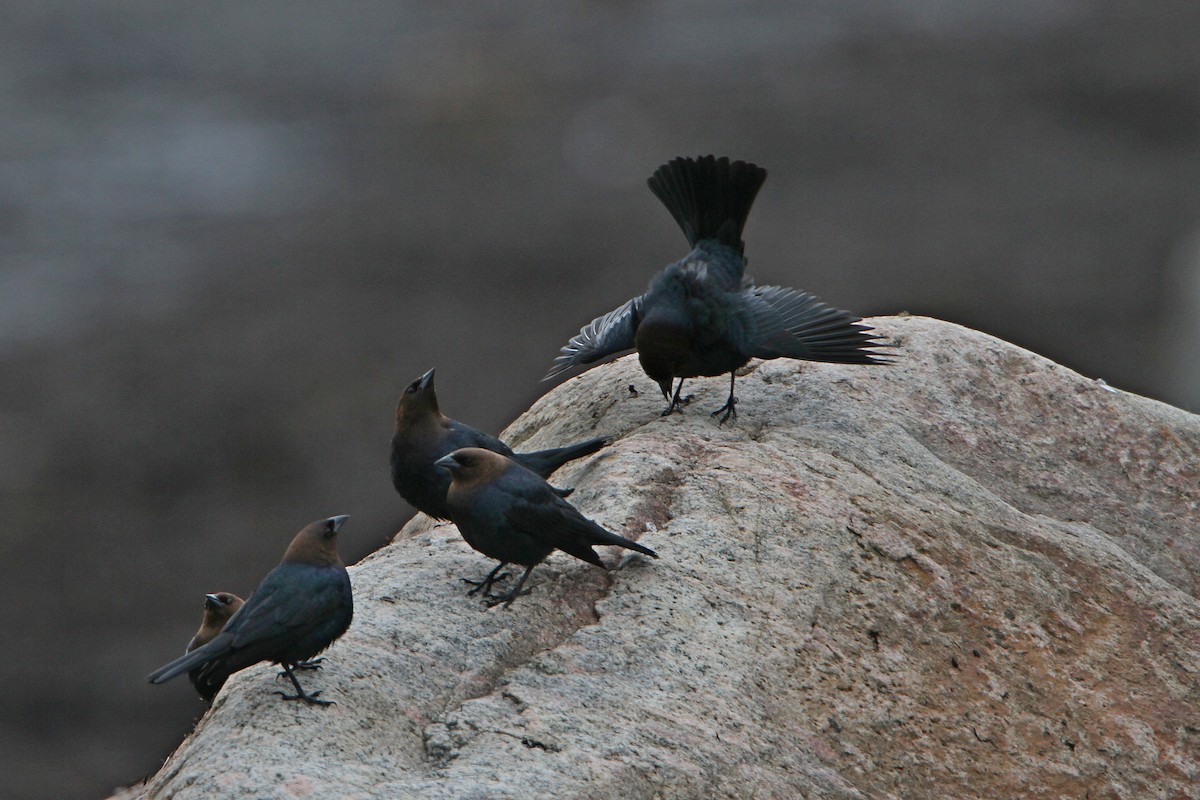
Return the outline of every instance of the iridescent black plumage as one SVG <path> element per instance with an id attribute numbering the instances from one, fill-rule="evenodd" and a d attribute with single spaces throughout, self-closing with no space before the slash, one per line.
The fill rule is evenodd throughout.
<path id="1" fill-rule="evenodd" d="M 732 374 L 728 402 L 713 415 L 723 412 L 722 422 L 735 415 L 734 372 L 753 358 L 788 358 L 854 364 L 888 363 L 871 349 L 880 346 L 879 338 L 858 317 L 825 304 L 805 292 L 774 286 L 753 286 L 745 277 L 744 243 L 741 238 L 746 219 L 767 171 L 746 162 L 706 156 L 695 159 L 677 158 L 657 170 L 647 183 L 678 223 L 694 249 L 681 260 L 668 266 L 654 278 L 647 292 L 589 323 L 563 348 L 547 378 L 635 348 L 645 373 L 657 382 L 670 403 L 664 415 L 677 408 L 684 378 Z M 680 380 L 672 396 L 674 379 Z"/>
<path id="2" fill-rule="evenodd" d="M 280 693 L 286 699 L 300 699 L 312 704 L 328 705 L 329 701 L 316 699 L 319 692 L 305 693 L 293 672 L 294 668 L 321 652 L 346 631 L 353 617 L 353 600 L 348 574 L 336 550 L 336 535 L 348 516 L 338 516 L 310 523 L 296 535 L 281 561 L 260 583 L 251 596 L 212 640 L 153 672 L 147 679 L 152 683 L 162 683 L 185 672 L 196 671 L 202 684 L 219 686 L 231 674 L 263 660 L 280 664 L 296 689 L 296 695 Z"/>
<path id="3" fill-rule="evenodd" d="M 510 458 L 479 448 L 465 448 L 438 459 L 437 465 L 454 477 L 446 500 L 451 518 L 467 543 L 475 550 L 501 563 L 471 593 L 481 592 L 492 604 L 503 603 L 507 606 L 516 598 L 533 568 L 556 549 L 603 568 L 604 564 L 593 549 L 593 545 L 613 545 L 633 550 L 657 558 L 653 550 L 609 531 L 585 517 L 539 476 Z M 513 590 L 499 597 L 489 597 L 488 591 L 501 569 L 508 563 L 519 564 L 527 568 Z"/>
<path id="4" fill-rule="evenodd" d="M 499 439 L 440 413 L 434 385 L 434 372 L 432 368 L 406 388 L 397 405 L 395 431 L 391 444 L 390 464 L 393 486 L 404 499 L 420 511 L 439 519 L 450 519 L 445 497 L 451 482 L 449 472 L 433 465 L 438 459 L 460 448 L 478 447 L 509 456 L 545 479 L 567 462 L 596 452 L 610 442 L 608 438 L 595 438 L 563 447 L 525 453 L 516 453 Z M 570 490 L 558 490 L 562 496 L 570 495 Z"/>

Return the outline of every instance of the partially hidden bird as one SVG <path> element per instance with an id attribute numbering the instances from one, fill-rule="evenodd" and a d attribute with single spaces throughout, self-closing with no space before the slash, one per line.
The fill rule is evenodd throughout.
<path id="1" fill-rule="evenodd" d="M 328 705 L 332 702 L 318 698 L 319 692 L 306 693 L 293 671 L 338 639 L 348 629 L 354 612 L 350 579 L 336 548 L 337 534 L 349 516 L 342 515 L 312 522 L 295 535 L 279 564 L 265 576 L 248 600 L 228 620 L 221 631 L 210 640 L 150 674 L 147 680 L 156 685 L 196 669 L 200 683 L 218 687 L 233 673 L 264 660 L 280 664 L 297 691 L 294 695 L 278 692 L 285 700 L 301 700 L 313 705 Z"/>
<path id="2" fill-rule="evenodd" d="M 201 626 L 185 648 L 186 654 L 208 643 L 217 636 L 234 613 L 244 604 L 244 600 L 233 593 L 223 592 L 206 594 Z M 226 676 L 216 673 L 208 673 L 200 666 L 189 671 L 189 677 L 195 689 L 206 702 L 211 702 L 223 684 Z"/>
<path id="3" fill-rule="evenodd" d="M 390 465 L 393 485 L 398 493 L 415 508 L 437 519 L 450 519 L 446 496 L 451 482 L 450 473 L 434 465 L 438 459 L 460 448 L 479 447 L 511 458 L 544 478 L 569 461 L 595 453 L 611 441 L 605 436 L 562 447 L 526 453 L 516 453 L 499 439 L 446 416 L 440 411 L 434 385 L 435 369 L 430 369 L 406 387 L 398 401 L 395 417 L 395 430 L 391 444 Z M 561 495 L 568 496 L 571 490 L 559 489 Z"/>
<path id="4" fill-rule="evenodd" d="M 736 415 L 735 372 L 752 358 L 773 359 L 779 357 L 850 364 L 889 363 L 871 348 L 885 345 L 858 316 L 825 304 L 808 293 L 780 286 L 756 286 L 745 275 L 743 228 L 755 198 L 766 177 L 766 170 L 750 163 L 709 156 L 677 158 L 658 168 L 648 180 L 649 187 L 678 223 L 693 249 L 682 259 L 665 267 L 651 282 L 648 291 L 590 322 L 562 348 L 546 380 L 582 365 L 590 365 L 608 357 L 636 349 L 643 371 L 658 384 L 668 402 L 664 417 L 680 406 L 684 378 L 730 374 L 730 392 L 726 404 L 712 413 L 722 414 L 721 423 Z M 673 380 L 679 381 L 672 395 Z"/>
<path id="5" fill-rule="evenodd" d="M 556 548 L 596 566 L 607 568 L 592 546 L 599 545 L 618 546 L 657 558 L 653 550 L 609 531 L 584 516 L 538 475 L 509 457 L 482 448 L 464 448 L 438 459 L 436 463 L 453 477 L 446 499 L 450 517 L 467 543 L 478 552 L 501 563 L 479 583 L 468 594 L 481 593 L 490 607 L 502 603 L 508 608 L 519 594 L 534 567 Z M 501 570 L 510 563 L 525 566 L 525 571 L 511 592 L 494 596 L 489 594 L 492 585 L 501 579 Z"/>

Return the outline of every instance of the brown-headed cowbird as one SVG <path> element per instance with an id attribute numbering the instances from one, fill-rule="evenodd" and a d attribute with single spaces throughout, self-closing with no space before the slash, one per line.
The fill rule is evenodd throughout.
<path id="1" fill-rule="evenodd" d="M 609 438 L 594 438 L 572 445 L 527 453 L 515 453 L 499 439 L 446 416 L 440 412 L 434 385 L 435 369 L 431 369 L 409 385 L 404 391 L 397 404 L 395 433 L 392 439 L 390 461 L 392 481 L 397 492 L 414 507 L 434 518 L 450 519 L 445 497 L 450 484 L 450 474 L 433 465 L 438 459 L 460 448 L 479 447 L 510 457 L 545 478 L 567 462 L 596 452 L 610 442 Z M 563 496 L 569 495 L 571 490 L 556 490 Z"/>
<path id="2" fill-rule="evenodd" d="M 162 683 L 184 672 L 198 669 L 205 685 L 220 685 L 233 673 L 262 661 L 270 661 L 281 665 L 298 692 L 294 695 L 277 692 L 287 700 L 299 699 L 311 704 L 328 705 L 330 701 L 316 699 L 320 692 L 306 693 L 295 676 L 294 669 L 326 648 L 347 630 L 353 615 L 352 591 L 347 571 L 336 549 L 336 537 L 347 516 L 336 516 L 308 524 L 294 537 L 280 562 L 260 583 L 251 596 L 213 639 L 152 673 L 147 679 L 154 684 Z"/>
<path id="3" fill-rule="evenodd" d="M 189 653 L 197 648 L 206 644 L 217 636 L 231 617 L 244 603 L 243 599 L 229 592 L 219 592 L 206 595 L 201 626 L 186 647 L 185 653 Z M 210 703 L 223 684 L 226 676 L 218 673 L 205 674 L 202 668 L 195 668 L 189 671 L 189 677 L 195 689 L 205 701 Z"/>
<path id="4" fill-rule="evenodd" d="M 721 423 L 736 415 L 734 390 L 735 371 L 753 358 L 788 358 L 852 364 L 888 363 L 869 349 L 881 345 L 869 326 L 848 312 L 828 306 L 807 293 L 779 286 L 755 286 L 746 277 L 742 230 L 756 195 L 767 173 L 757 165 L 712 156 L 677 158 L 660 167 L 647 182 L 678 223 L 694 250 L 656 275 L 646 292 L 586 325 L 563 349 L 546 378 L 636 348 L 642 368 L 670 401 L 664 416 L 678 407 L 684 378 L 731 373 L 729 401 L 712 415 L 723 413 Z M 672 396 L 671 389 L 675 378 L 680 380 Z"/>
<path id="5" fill-rule="evenodd" d="M 450 517 L 468 544 L 481 553 L 501 563 L 468 593 L 481 592 L 491 606 L 502 603 L 507 607 L 517 596 L 533 568 L 556 548 L 603 569 L 604 565 L 592 545 L 612 545 L 627 548 L 657 558 L 653 550 L 608 531 L 586 518 L 538 475 L 510 458 L 482 448 L 464 448 L 441 458 L 435 463 L 453 476 L 446 501 Z M 525 566 L 526 570 L 513 590 L 501 596 L 490 596 L 488 592 L 500 572 L 509 562 Z"/>

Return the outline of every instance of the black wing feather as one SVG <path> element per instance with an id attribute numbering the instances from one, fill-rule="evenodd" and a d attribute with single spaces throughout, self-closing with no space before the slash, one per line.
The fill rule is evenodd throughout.
<path id="1" fill-rule="evenodd" d="M 611 355 L 633 350 L 636 346 L 635 335 L 642 316 L 643 295 L 628 301 L 621 306 L 595 319 L 587 325 L 563 347 L 552 368 L 542 380 L 549 380 L 577 366 L 590 364 Z"/>
<path id="2" fill-rule="evenodd" d="M 445 453 L 464 447 L 477 447 L 493 451 L 512 458 L 515 454 L 505 443 L 493 436 L 456 420 L 450 420 L 447 425 L 450 433 L 449 440 L 450 445 Z"/>
<path id="3" fill-rule="evenodd" d="M 232 650 L 239 650 L 250 647 L 272 650 L 276 642 L 286 643 L 294 640 L 299 633 L 325 625 L 330 609 L 338 606 L 338 597 L 343 591 L 341 574 L 329 569 L 321 582 L 303 581 L 303 588 L 298 590 L 295 583 L 267 581 L 257 589 L 251 599 L 259 598 L 252 614 L 245 615 L 240 625 L 233 629 Z M 249 602 L 239 612 L 250 606 Z M 324 568 L 306 567 L 313 570 Z M 234 622 L 232 618 L 226 628 Z M 280 565 L 285 567 L 298 565 Z"/>
<path id="4" fill-rule="evenodd" d="M 523 492 L 515 498 L 506 513 L 506 521 L 515 529 L 536 540 L 600 567 L 605 566 L 596 552 L 592 549 L 592 545 L 615 545 L 657 557 L 652 550 L 611 532 L 585 517 L 571 504 L 549 491 L 539 491 L 534 493 Z"/>
<path id="5" fill-rule="evenodd" d="M 785 287 L 761 286 L 744 290 L 742 295 L 749 304 L 753 326 L 749 356 L 765 358 L 787 357 L 808 360 L 841 363 L 890 363 L 870 348 L 881 346 L 881 338 L 873 333 L 873 329 L 852 313 L 827 305 L 809 293 Z"/>

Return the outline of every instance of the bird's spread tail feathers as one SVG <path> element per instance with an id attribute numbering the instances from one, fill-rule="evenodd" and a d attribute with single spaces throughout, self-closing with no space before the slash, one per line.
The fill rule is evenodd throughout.
<path id="1" fill-rule="evenodd" d="M 714 239 L 743 253 L 742 230 L 756 195 L 766 178 L 766 170 L 747 162 L 730 160 L 726 157 L 717 158 L 710 155 L 696 158 L 676 158 L 658 168 L 647 181 L 651 190 L 667 208 L 682 229 L 691 245 L 706 239 Z"/>

